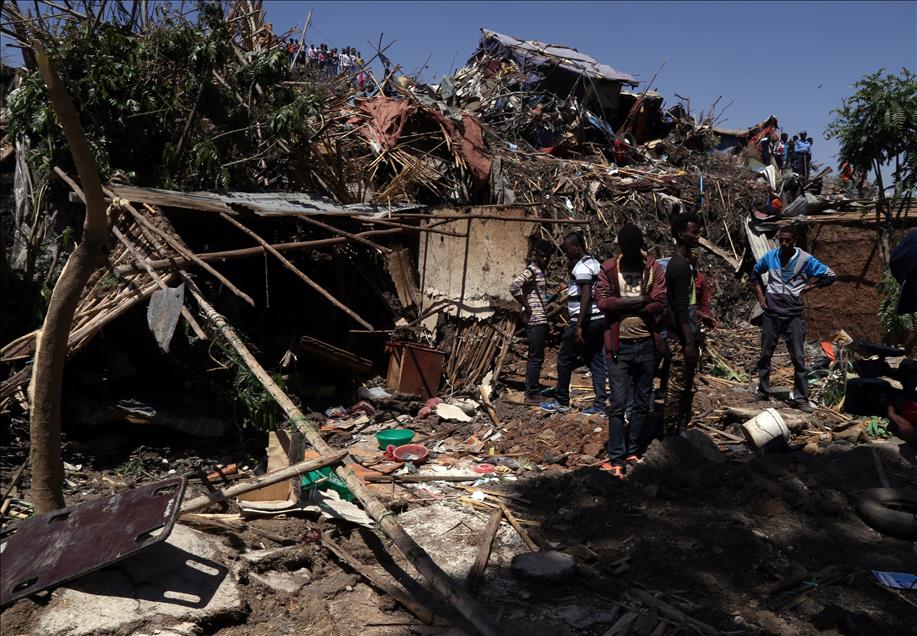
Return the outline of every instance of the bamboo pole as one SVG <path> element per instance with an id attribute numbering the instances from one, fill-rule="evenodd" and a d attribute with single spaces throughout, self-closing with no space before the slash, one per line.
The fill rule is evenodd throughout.
<path id="1" fill-rule="evenodd" d="M 258 242 L 267 251 L 272 255 L 286 268 L 294 273 L 312 288 L 343 312 L 368 329 L 375 329 L 372 325 L 322 287 L 299 269 L 259 235 L 225 213 L 221 213 L 222 218 Z"/>
<path id="2" fill-rule="evenodd" d="M 187 248 L 182 245 L 173 237 L 148 221 L 148 220 L 129 204 L 126 204 L 122 207 L 129 212 L 137 222 L 151 232 L 159 237 L 173 249 L 183 256 L 201 267 L 213 276 L 237 296 L 254 307 L 255 303 L 251 297 L 240 290 L 230 281 L 211 266 L 199 258 Z M 146 207 L 152 211 L 152 208 Z"/>
<path id="3" fill-rule="evenodd" d="M 248 248 L 200 253 L 195 253 L 199 259 L 206 262 L 221 262 L 262 255 L 267 251 L 261 246 Z M 288 243 L 272 244 L 275 249 L 282 252 L 300 250 L 308 250 L 313 248 L 338 244 L 347 242 L 347 237 L 333 237 L 330 238 Z M 193 261 L 181 256 L 169 258 L 147 261 L 151 268 L 155 270 L 186 266 Z M 400 234 L 406 230 L 398 228 L 374 230 L 359 233 L 358 236 L 370 236 Z M 134 265 L 115 268 L 115 275 L 123 275 L 131 271 L 138 271 Z"/>
<path id="4" fill-rule="evenodd" d="M 343 466 L 337 468 L 336 472 L 345 482 L 350 490 L 404 556 L 423 577 L 480 632 L 486 636 L 497 636 L 501 631 L 489 612 L 485 611 L 464 589 L 449 577 L 407 533 L 391 512 L 373 496 L 351 466 L 355 464 L 352 458 L 346 456 Z M 276 383 L 256 359 L 234 330 L 197 290 L 196 286 L 191 286 L 191 292 L 205 315 L 223 335 L 256 377 L 313 447 L 322 455 L 330 455 L 335 452 L 324 440 L 312 424 Z"/>

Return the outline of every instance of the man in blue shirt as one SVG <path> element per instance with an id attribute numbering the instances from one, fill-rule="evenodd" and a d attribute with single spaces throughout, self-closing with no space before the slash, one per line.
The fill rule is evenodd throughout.
<path id="1" fill-rule="evenodd" d="M 804 178 L 808 178 L 811 161 L 811 149 L 813 144 L 813 140 L 807 137 L 807 131 L 801 131 L 799 134 L 799 139 L 794 143 L 795 161 L 793 168 L 796 173 L 803 176 Z"/>
<path id="2" fill-rule="evenodd" d="M 771 360 L 781 335 L 785 338 L 794 369 L 794 390 L 792 398 L 798 409 L 808 413 L 813 411 L 807 397 L 807 370 L 805 364 L 805 331 L 803 295 L 816 287 L 824 287 L 836 281 L 836 273 L 813 256 L 795 246 L 797 230 L 791 226 L 780 228 L 777 236 L 780 247 L 766 253 L 756 264 L 754 269 L 755 291 L 764 313 L 762 325 L 762 353 L 757 365 L 759 380 L 757 397 L 762 400 L 769 400 L 770 392 L 769 379 L 771 368 Z M 763 278 L 765 272 L 767 276 L 766 286 Z"/>

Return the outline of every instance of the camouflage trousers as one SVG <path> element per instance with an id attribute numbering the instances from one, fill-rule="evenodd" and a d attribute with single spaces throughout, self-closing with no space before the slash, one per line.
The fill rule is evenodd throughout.
<path id="1" fill-rule="evenodd" d="M 694 378 L 696 370 L 697 361 L 688 362 L 685 358 L 684 346 L 679 340 L 669 339 L 666 343 L 668 347 L 670 356 L 669 369 L 664 408 L 664 435 L 671 435 L 676 434 L 686 429 L 691 420 L 694 394 Z"/>

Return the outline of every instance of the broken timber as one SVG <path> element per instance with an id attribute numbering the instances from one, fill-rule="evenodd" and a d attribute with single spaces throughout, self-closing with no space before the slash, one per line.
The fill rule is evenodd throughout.
<path id="1" fill-rule="evenodd" d="M 466 590 L 450 578 L 408 534 L 390 511 L 373 496 L 351 466 L 356 462 L 351 458 L 347 457 L 343 466 L 337 468 L 336 472 L 343 480 L 368 513 L 418 572 L 481 633 L 487 636 L 497 636 L 501 632 L 489 613 L 479 606 Z M 294 424 L 304 435 L 314 449 L 324 456 L 332 455 L 335 451 L 324 440 L 311 423 L 262 367 L 226 320 L 207 301 L 193 285 L 190 290 L 203 312 L 237 352 L 245 363 Z"/>
<path id="2" fill-rule="evenodd" d="M 181 509 L 183 513 L 193 512 L 204 508 L 211 504 L 255 490 L 296 476 L 310 471 L 315 470 L 337 463 L 347 455 L 347 451 L 339 451 L 326 454 L 318 459 L 303 461 L 283 469 L 259 477 L 248 482 L 223 489 L 219 489 L 183 503 Z"/>

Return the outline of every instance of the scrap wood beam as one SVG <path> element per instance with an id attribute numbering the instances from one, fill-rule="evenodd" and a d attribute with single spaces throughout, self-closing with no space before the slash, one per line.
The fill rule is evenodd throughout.
<path id="1" fill-rule="evenodd" d="M 347 455 L 347 451 L 337 451 L 323 455 L 318 459 L 312 459 L 300 462 L 283 469 L 264 475 L 250 481 L 222 489 L 218 489 L 193 499 L 185 501 L 180 508 L 182 513 L 188 513 L 203 509 L 212 504 L 267 486 L 284 481 L 310 471 L 315 470 L 338 463 Z"/>
<path id="2" fill-rule="evenodd" d="M 370 582 L 372 586 L 386 593 L 426 624 L 433 624 L 436 618 L 433 612 L 422 605 L 409 594 L 399 587 L 357 560 L 336 543 L 323 534 L 321 539 L 322 545 L 338 558 Z"/>
<path id="3" fill-rule="evenodd" d="M 250 296 L 243 292 L 224 276 L 211 266 L 197 257 L 193 252 L 167 233 L 154 225 L 128 203 L 123 207 L 145 228 L 151 233 L 156 235 L 177 252 L 204 269 L 236 295 L 254 308 L 255 304 Z M 143 206 L 154 214 L 156 210 L 147 204 Z"/>
<path id="4" fill-rule="evenodd" d="M 357 463 L 351 458 L 345 456 L 344 465 L 336 468 L 336 474 L 343 479 L 348 487 L 369 514 L 417 571 L 484 636 L 496 636 L 501 633 L 491 614 L 479 605 L 462 586 L 458 584 L 437 565 L 422 547 L 415 542 L 396 519 L 391 511 L 374 497 L 352 467 Z M 335 450 L 324 441 L 319 432 L 258 362 L 236 332 L 200 293 L 196 286 L 191 286 L 190 290 L 204 314 L 222 334 L 260 382 L 316 451 L 326 457 L 334 454 Z"/>
<path id="5" fill-rule="evenodd" d="M 144 270 L 161 289 L 168 289 L 167 283 L 150 267 L 148 263 L 132 243 L 117 226 L 112 224 L 111 228 L 114 235 L 125 247 L 139 266 Z M 183 304 L 180 312 L 197 336 L 202 340 L 208 340 L 207 336 L 185 305 Z M 54 170 L 69 186 L 77 197 L 85 204 L 85 196 L 81 188 L 59 167 L 55 166 Z"/>
<path id="6" fill-rule="evenodd" d="M 232 225 L 258 242 L 268 252 L 273 256 L 287 269 L 294 273 L 308 285 L 339 309 L 363 326 L 370 330 L 375 329 L 372 325 L 335 297 L 311 278 L 304 273 L 259 235 L 229 215 L 221 212 L 221 217 Z"/>
<path id="7" fill-rule="evenodd" d="M 297 216 L 302 220 L 308 223 L 360 243 L 386 254 L 392 250 L 358 235 L 340 229 L 311 217 L 312 216 Z"/>
<path id="8" fill-rule="evenodd" d="M 720 257 L 728 263 L 732 267 L 735 269 L 739 269 L 740 262 L 736 258 L 714 244 L 704 237 L 700 237 L 698 240 L 699 244 L 708 251 Z"/>
<path id="9" fill-rule="evenodd" d="M 207 262 L 221 262 L 263 255 L 268 251 L 262 246 L 222 251 L 198 253 L 195 255 L 201 260 Z M 307 241 L 273 244 L 273 248 L 280 252 L 302 250 L 310 250 L 314 248 L 345 243 L 348 239 L 344 237 L 334 237 Z M 148 265 L 155 270 L 167 269 L 185 266 L 193 262 L 181 255 L 169 258 L 148 261 Z M 392 229 L 372 230 L 359 233 L 360 237 L 384 235 L 402 234 L 404 230 L 397 228 Z M 137 265 L 119 267 L 114 270 L 116 277 L 134 271 L 140 271 Z"/>

